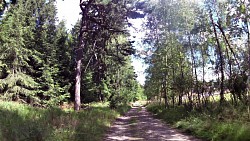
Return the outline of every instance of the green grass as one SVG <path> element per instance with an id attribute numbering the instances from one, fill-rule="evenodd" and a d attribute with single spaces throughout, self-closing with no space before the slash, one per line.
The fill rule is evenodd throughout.
<path id="1" fill-rule="evenodd" d="M 39 141 L 90 141 L 88 140 L 95 141 L 101 140 L 106 131 L 106 129 L 110 126 L 111 122 L 121 114 L 125 113 L 129 108 L 128 106 L 120 106 L 117 110 L 113 110 L 109 109 L 107 104 L 91 104 L 89 109 L 78 112 L 71 110 L 62 110 L 58 108 L 43 109 L 31 107 L 29 106 L 12 102 L 6 102 L 0 101 L 0 140 L 3 141 L 32 141 L 30 140 Z"/>
<path id="2" fill-rule="evenodd" d="M 247 120 L 247 114 L 245 108 L 241 108 L 235 109 L 231 107 L 225 107 L 223 111 L 220 109 L 213 109 L 213 111 L 202 111 L 204 112 L 190 111 L 191 112 L 186 111 L 184 107 L 180 107 L 165 109 L 164 106 L 157 104 L 152 104 L 147 107 L 147 109 L 157 115 L 158 118 L 162 119 L 168 123 L 175 127 L 183 130 L 188 133 L 207 140 L 220 141 L 250 141 L 250 123 L 248 118 Z"/>
<path id="3" fill-rule="evenodd" d="M 210 96 L 209 98 L 209 101 L 211 102 L 215 102 L 213 101 L 218 102 L 220 99 L 220 95 L 218 94 L 216 95 L 212 96 L 214 97 Z M 230 93 L 226 93 L 225 92 L 224 97 L 226 101 L 230 101 L 232 96 L 232 94 Z"/>

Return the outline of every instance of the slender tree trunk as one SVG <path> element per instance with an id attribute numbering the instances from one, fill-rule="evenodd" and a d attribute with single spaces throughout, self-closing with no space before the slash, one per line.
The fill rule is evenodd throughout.
<path id="1" fill-rule="evenodd" d="M 165 108 L 168 108 L 169 107 L 168 102 L 167 89 L 167 84 L 168 74 L 166 70 L 164 73 L 163 89 L 164 91 L 165 104 Z M 167 54 L 165 57 L 165 66 L 167 69 Z"/>
<path id="2" fill-rule="evenodd" d="M 250 120 L 250 98 L 249 94 L 250 88 L 250 83 L 249 85 L 250 82 L 250 26 L 248 21 L 248 68 L 249 66 L 248 70 L 249 72 L 248 72 L 247 87 L 247 103 L 248 109 L 247 107 L 248 111 L 248 117 Z"/>
<path id="3" fill-rule="evenodd" d="M 198 79 L 196 66 L 196 62 L 194 54 L 194 52 L 191 41 L 190 36 L 189 34 L 189 43 L 191 51 L 191 53 L 193 64 L 192 62 L 193 66 L 192 68 L 193 68 L 192 72 L 194 70 L 195 79 L 196 83 L 195 81 L 195 87 L 198 97 L 198 103 L 200 104 L 201 103 L 200 98 L 199 88 L 198 83 Z"/>
<path id="4" fill-rule="evenodd" d="M 190 40 L 190 34 L 188 38 L 189 42 L 189 46 L 191 50 L 191 59 L 192 57 L 191 66 L 192 70 L 191 75 L 192 79 L 191 84 L 191 91 L 189 96 L 188 94 L 189 103 L 190 107 L 190 111 L 193 107 L 193 98 L 194 84 L 193 78 L 194 76 L 194 70 L 193 72 L 194 68 L 194 65 L 192 52 Z"/>
<path id="5" fill-rule="evenodd" d="M 179 95 L 178 98 L 178 104 L 179 106 L 182 105 L 182 95 Z"/>
<path id="6" fill-rule="evenodd" d="M 172 92 L 172 99 L 173 107 L 175 107 L 175 95 L 173 90 Z M 173 67 L 172 71 L 173 75 L 173 81 L 175 78 L 175 69 Z"/>
<path id="7" fill-rule="evenodd" d="M 220 29 L 218 30 L 220 30 L 225 41 L 227 45 L 227 46 L 233 55 L 239 70 L 240 70 L 240 66 L 237 58 L 236 55 L 231 46 L 228 39 L 227 38 L 225 33 L 222 27 L 221 26 L 220 22 L 217 22 L 219 23 L 215 25 Z"/>
<path id="8" fill-rule="evenodd" d="M 206 101 L 207 103 L 206 96 L 204 95 L 206 87 L 205 80 L 205 58 L 204 54 L 205 56 L 205 51 L 203 47 L 203 45 L 201 49 L 202 53 L 202 90 L 203 104 L 206 108 L 207 104 Z"/>
<path id="9" fill-rule="evenodd" d="M 184 89 L 181 89 L 181 91 L 179 97 L 179 104 L 177 105 L 182 105 L 183 102 L 182 99 L 184 93 Z M 181 66 L 181 75 L 183 81 L 184 79 L 184 74 L 182 64 Z"/>
<path id="10" fill-rule="evenodd" d="M 212 12 L 210 10 L 210 19 L 212 22 L 213 29 L 217 45 L 219 53 L 220 67 L 221 76 L 220 91 L 220 104 L 223 104 L 224 100 L 225 102 L 224 93 L 224 60 L 223 56 L 222 51 L 219 40 L 217 33 L 216 27 L 212 16 Z"/>
<path id="11" fill-rule="evenodd" d="M 159 87 L 158 92 L 160 94 L 157 94 L 157 98 L 160 106 L 161 104 L 162 94 L 161 87 L 160 85 L 160 89 Z"/>
<path id="12" fill-rule="evenodd" d="M 230 91 L 232 95 L 232 103 L 233 105 L 237 105 L 236 93 L 235 95 L 234 91 L 232 87 L 233 87 L 234 80 L 232 74 L 232 61 L 230 56 L 229 53 L 228 49 L 226 47 L 226 53 L 229 61 L 228 66 L 229 64 L 229 79 L 230 77 L 229 81 L 229 85 Z"/>
<path id="13" fill-rule="evenodd" d="M 167 84 L 166 79 L 166 74 L 165 74 L 163 82 L 163 92 L 165 103 L 165 108 L 168 108 L 168 103 L 167 90 L 167 86 L 166 82 Z"/>
<path id="14" fill-rule="evenodd" d="M 248 38 L 248 72 L 247 87 L 247 103 L 246 101 L 248 108 L 247 107 L 248 110 L 248 117 L 250 120 L 250 98 L 249 94 L 250 88 L 250 83 L 249 85 L 250 81 L 250 21 L 248 18 L 247 20 L 247 26 L 248 32 L 247 30 L 248 34 L 247 32 Z M 248 9 L 247 12 L 248 14 Z"/>

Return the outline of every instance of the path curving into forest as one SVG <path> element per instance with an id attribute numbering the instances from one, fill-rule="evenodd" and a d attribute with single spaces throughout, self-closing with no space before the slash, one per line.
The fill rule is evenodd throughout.
<path id="1" fill-rule="evenodd" d="M 147 111 L 145 107 L 140 108 L 138 107 L 133 107 L 126 115 L 119 118 L 114 122 L 105 136 L 104 141 L 157 141 L 202 141 L 200 140 L 188 135 L 186 135 L 172 128 L 165 124 L 160 120 L 159 119 L 155 119 L 152 114 Z"/>

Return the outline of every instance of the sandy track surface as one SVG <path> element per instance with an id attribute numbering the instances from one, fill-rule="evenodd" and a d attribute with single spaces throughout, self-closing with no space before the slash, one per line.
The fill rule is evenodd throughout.
<path id="1" fill-rule="evenodd" d="M 191 136 L 186 135 L 172 128 L 171 128 L 158 119 L 155 119 L 152 114 L 146 111 L 145 107 L 140 108 L 136 107 L 134 107 L 124 116 L 121 117 L 116 120 L 110 128 L 105 137 L 102 141 L 137 141 L 135 140 L 142 141 L 202 141 L 199 139 L 197 139 Z"/>

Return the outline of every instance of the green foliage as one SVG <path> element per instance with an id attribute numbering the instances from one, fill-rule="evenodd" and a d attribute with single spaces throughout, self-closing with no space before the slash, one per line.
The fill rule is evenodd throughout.
<path id="1" fill-rule="evenodd" d="M 110 101 L 110 105 L 109 105 L 111 109 L 115 109 L 119 107 L 121 104 L 122 106 L 124 99 L 123 101 L 123 97 L 119 96 L 113 96 L 111 100 Z"/>
<path id="2" fill-rule="evenodd" d="M 75 112 L 71 109 L 72 110 L 63 110 L 56 108 L 43 109 L 30 107 L 25 105 L 11 102 L 0 101 L 0 140 L 13 140 L 17 141 L 26 140 L 38 140 L 42 141 L 49 140 L 73 140 L 77 141 L 84 140 L 90 140 L 97 141 L 101 140 L 106 130 L 114 119 L 122 113 L 126 112 L 130 108 L 127 106 L 122 106 L 117 109 L 117 111 L 111 110 L 106 106 L 102 104 L 92 104 L 88 110 L 83 111 L 79 112 Z"/>
<path id="3" fill-rule="evenodd" d="M 175 109 L 176 108 L 172 108 L 166 109 L 164 106 L 164 105 L 157 103 L 153 103 L 155 104 L 151 104 L 147 106 L 147 109 L 151 112 L 158 115 L 156 116 L 162 119 L 163 119 L 169 123 L 174 124 L 175 122 L 185 118 L 188 114 L 188 113 L 184 107 L 180 107 Z"/>
<path id="4" fill-rule="evenodd" d="M 248 134 L 250 131 L 250 123 L 246 120 L 246 116 L 242 118 L 242 115 L 247 115 L 246 109 L 242 110 L 239 106 L 236 110 L 232 107 L 225 108 L 222 112 L 218 109 L 211 112 L 207 111 L 202 112 L 193 111 L 189 112 L 183 107 L 178 107 L 166 109 L 164 106 L 157 103 L 151 104 L 146 108 L 151 112 L 158 115 L 157 117 L 162 119 L 168 123 L 172 124 L 173 126 L 181 129 L 188 133 L 207 140 L 213 140 L 218 141 L 222 140 L 229 141 L 233 140 L 234 141 L 243 140 L 241 141 L 246 141 L 250 139 Z"/>
<path id="5" fill-rule="evenodd" d="M 0 59 L 0 77 L 1 81 L 0 88 L 0 96 L 4 99 L 20 101 L 28 103 L 32 105 L 41 106 L 50 106 L 57 105 L 66 100 L 69 96 L 69 90 L 71 82 L 70 73 L 72 69 L 67 66 L 71 63 L 70 53 L 70 49 L 67 43 L 68 34 L 64 23 L 62 22 L 57 26 L 55 25 L 56 21 L 56 10 L 54 1 L 36 0 L 36 2 L 30 1 L 21 1 L 14 5 L 12 5 L 4 17 L 0 26 L 1 31 L 0 36 L 0 53 L 1 51 Z"/>
<path id="6" fill-rule="evenodd" d="M 30 47 L 35 44 L 32 40 L 33 36 L 32 30 L 34 30 L 34 18 L 31 17 L 26 20 L 26 16 L 30 13 L 26 10 L 30 10 L 32 6 L 29 0 L 25 5 L 21 3 L 15 6 L 7 13 L 2 22 L 0 26 L 1 33 L 0 38 L 1 42 L 0 43 L 1 48 L 0 49 L 1 54 L 0 56 L 1 64 L 3 70 L 0 77 L 2 84 L 2 88 L 1 90 L 5 97 L 9 99 L 17 100 L 23 97 L 28 98 L 35 99 L 36 92 L 39 87 L 35 79 L 32 75 L 34 71 L 31 65 L 31 56 L 37 57 L 37 55 Z"/>
<path id="7" fill-rule="evenodd" d="M 20 101 L 36 106 L 48 107 L 58 105 L 70 99 L 74 99 L 74 95 L 75 55 L 75 49 L 79 47 L 78 41 L 78 37 L 80 29 L 80 20 L 68 33 L 63 20 L 57 24 L 56 9 L 54 0 L 29 0 L 27 1 L 21 0 L 10 6 L 6 14 L 1 21 L 0 30 L 1 30 L 0 37 L 0 97 L 2 99 Z M 127 20 L 124 18 L 128 9 L 121 6 L 124 3 L 120 1 L 115 2 L 107 0 L 103 1 L 98 0 L 93 2 L 97 6 L 104 5 L 100 8 L 95 9 L 93 5 L 92 10 L 100 11 L 88 13 L 95 18 L 97 15 L 92 13 L 104 13 L 97 16 L 103 19 L 104 24 L 109 27 L 96 27 L 100 25 L 88 20 L 90 27 L 93 27 L 93 31 L 88 32 L 89 36 L 85 36 L 86 46 L 83 51 L 84 55 L 82 59 L 82 70 L 81 99 L 84 103 L 96 101 L 106 101 L 119 98 L 116 108 L 121 104 L 130 102 L 142 98 L 142 91 L 135 79 L 133 68 L 131 65 L 131 58 L 128 56 L 134 53 L 131 43 L 128 39 L 128 33 L 125 32 Z M 116 74 L 118 69 L 120 74 Z"/>

